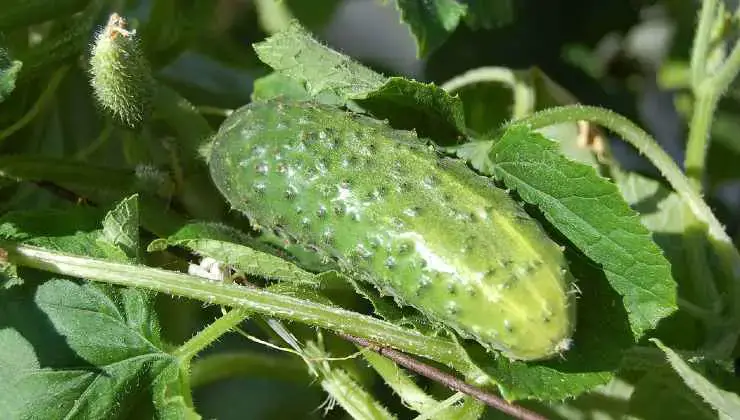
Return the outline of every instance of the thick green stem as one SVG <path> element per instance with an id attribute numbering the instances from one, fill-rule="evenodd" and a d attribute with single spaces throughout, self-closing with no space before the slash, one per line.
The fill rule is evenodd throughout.
<path id="1" fill-rule="evenodd" d="M 730 54 L 714 75 L 702 82 L 703 85 L 709 85 L 714 93 L 717 97 L 725 93 L 740 71 L 740 43 L 736 42 Z"/>
<path id="2" fill-rule="evenodd" d="M 467 86 L 480 83 L 500 83 L 508 86 L 513 90 L 514 100 L 512 118 L 517 119 L 523 118 L 534 110 L 535 104 L 535 94 L 533 88 L 519 77 L 514 71 L 504 67 L 482 67 L 471 70 L 452 79 L 444 83 L 441 87 L 448 92 L 452 92 Z"/>
<path id="3" fill-rule="evenodd" d="M 707 89 L 699 89 L 695 94 L 696 99 L 693 111 L 687 144 L 685 163 L 684 163 L 686 174 L 696 191 L 701 191 L 708 148 L 710 131 L 714 112 L 716 108 L 717 98 Z"/>
<path id="4" fill-rule="evenodd" d="M 718 0 L 703 0 L 696 31 L 695 34 L 691 54 L 691 81 L 693 86 L 698 86 L 704 78 L 706 71 L 706 60 L 708 56 L 709 48 L 711 41 L 711 33 L 717 10 Z"/>
<path id="5" fill-rule="evenodd" d="M 713 117 L 720 99 L 740 71 L 740 44 L 736 44 L 728 57 L 714 75 L 706 76 L 705 61 L 694 62 L 692 55 L 692 89 L 695 100 L 687 144 L 685 164 L 687 176 L 691 179 L 694 187 L 701 191 L 701 183 L 704 175 Z M 704 16 L 705 9 L 709 9 L 714 1 L 705 1 L 699 26 L 705 24 L 704 19 L 713 20 L 713 15 L 708 18 Z M 695 43 L 698 45 L 701 35 L 698 31 Z M 708 48 L 705 44 L 704 49 Z"/>
<path id="6" fill-rule="evenodd" d="M 132 287 L 136 287 L 199 300 L 210 303 L 238 308 L 288 320 L 296 321 L 373 341 L 386 346 L 433 360 L 446 365 L 470 377 L 479 378 L 486 374 L 470 362 L 464 352 L 450 340 L 428 337 L 414 331 L 358 313 L 263 290 L 209 281 L 202 278 L 145 266 L 132 265 L 64 254 L 36 247 L 3 242 L 0 247 L 7 255 L 7 261 L 17 265 L 30 267 L 64 275 Z"/>
<path id="7" fill-rule="evenodd" d="M 241 323 L 249 315 L 249 311 L 238 308 L 231 310 L 213 322 L 175 350 L 172 354 L 187 363 L 195 356 L 222 336 L 230 331 Z"/>

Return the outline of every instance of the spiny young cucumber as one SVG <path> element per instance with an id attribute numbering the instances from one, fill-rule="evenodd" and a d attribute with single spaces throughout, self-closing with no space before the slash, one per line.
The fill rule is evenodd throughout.
<path id="1" fill-rule="evenodd" d="M 97 34 L 90 59 L 91 84 L 98 103 L 115 117 L 116 121 L 132 129 L 139 129 L 143 125 L 151 111 L 152 98 L 155 84 L 149 65 L 142 51 L 135 31 L 128 30 L 126 20 L 115 12 L 110 17 L 106 26 Z"/>
<path id="2" fill-rule="evenodd" d="M 533 360 L 547 358 L 568 349 L 574 327 L 574 306 L 562 251 L 515 201 L 486 178 L 476 175 L 460 161 L 440 157 L 411 132 L 396 130 L 375 119 L 312 102 L 254 102 L 239 109 L 224 121 L 211 145 L 208 158 L 213 182 L 234 208 L 244 213 L 256 227 L 275 231 L 289 243 L 304 245 L 331 260 L 344 272 L 375 285 L 382 292 L 393 296 L 399 304 L 411 305 L 432 319 L 455 329 L 462 337 L 473 338 L 488 348 L 498 350 L 511 359 Z"/>

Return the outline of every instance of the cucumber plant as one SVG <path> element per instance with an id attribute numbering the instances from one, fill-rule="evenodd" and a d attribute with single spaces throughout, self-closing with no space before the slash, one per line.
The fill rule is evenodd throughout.
<path id="1" fill-rule="evenodd" d="M 675 49 L 659 67 L 658 82 L 676 90 L 675 112 L 689 124 L 683 169 L 615 98 L 634 98 L 634 77 L 647 77 L 643 66 L 624 66 L 626 57 L 647 59 L 626 42 L 618 56 L 601 63 L 591 37 L 634 22 L 634 6 L 618 1 L 576 7 L 561 0 L 533 7 L 525 2 L 396 1 L 402 24 L 410 30 L 424 71 L 414 78 L 395 61 L 353 57 L 317 40 L 330 19 L 339 2 L 257 1 L 252 3 L 72 0 L 54 2 L 9 0 L 0 19 L 0 329 L 0 418 L 281 418 L 285 417 L 478 419 L 483 418 L 740 418 L 740 382 L 734 369 L 740 333 L 740 256 L 737 245 L 738 213 L 722 192 L 736 178 L 735 79 L 740 67 L 736 11 L 729 3 L 707 0 L 698 5 L 658 1 L 678 28 Z M 541 15 L 557 21 L 556 7 L 567 7 L 563 37 L 543 36 Z M 635 148 L 657 171 L 635 170 L 626 154 L 610 147 L 621 140 Z M 543 69 L 490 66 L 504 61 L 539 62 Z"/>

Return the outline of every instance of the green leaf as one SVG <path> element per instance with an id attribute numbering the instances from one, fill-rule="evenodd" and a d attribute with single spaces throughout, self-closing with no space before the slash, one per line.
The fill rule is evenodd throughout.
<path id="1" fill-rule="evenodd" d="M 511 23 L 514 19 L 514 5 L 512 0 L 468 0 L 466 3 L 468 7 L 466 18 L 467 25 L 474 29 L 491 29 Z"/>
<path id="2" fill-rule="evenodd" d="M 111 211 L 107 213 L 103 221 L 103 238 L 111 244 L 118 247 L 131 258 L 135 261 L 139 259 L 139 226 L 138 195 L 133 195 L 123 200 Z"/>
<path id="3" fill-rule="evenodd" d="M 56 184 L 72 189 L 93 190 L 133 191 L 137 182 L 134 172 L 129 170 L 82 163 L 63 158 L 52 158 L 36 155 L 10 155 L 0 157 L 0 177 L 16 180 L 31 181 L 52 181 Z"/>
<path id="4" fill-rule="evenodd" d="M 15 89 L 16 79 L 23 65 L 21 61 L 11 60 L 6 51 L 0 47 L 0 103 L 2 103 L 12 92 Z"/>
<path id="5" fill-rule="evenodd" d="M 208 29 L 209 25 L 212 21 L 217 9 L 217 3 L 208 1 L 197 1 L 153 0 L 149 17 L 141 31 L 141 37 L 147 56 L 153 63 L 155 67 L 159 67 L 170 62 L 185 50 L 191 42 Z"/>
<path id="6" fill-rule="evenodd" d="M 73 236 L 79 232 L 89 232 L 99 228 L 99 221 L 103 214 L 99 209 L 83 206 L 66 209 L 49 209 L 34 211 L 22 211 L 9 212 L 0 217 L 0 238 L 21 242 L 26 242 L 36 238 Z"/>
<path id="7" fill-rule="evenodd" d="M 399 77 L 391 77 L 380 87 L 362 97 L 355 97 L 358 104 L 372 113 L 376 117 L 389 119 L 394 126 L 398 128 L 417 131 L 420 136 L 432 138 L 445 145 L 458 143 L 463 139 L 462 134 L 466 132 L 465 117 L 462 101 L 457 97 L 449 95 L 446 91 L 432 83 L 424 83 Z"/>
<path id="8" fill-rule="evenodd" d="M 673 368 L 681 377 L 686 385 L 694 391 L 723 416 L 730 419 L 735 418 L 740 418 L 740 397 L 736 394 L 725 391 L 719 388 L 695 371 L 677 354 L 672 350 L 664 345 L 657 339 L 651 339 L 666 355 L 668 361 Z"/>
<path id="9" fill-rule="evenodd" d="M 694 220 L 693 214 L 680 197 L 657 181 L 632 173 L 627 173 L 617 176 L 616 181 L 622 195 L 634 210 L 639 212 L 642 224 L 652 232 L 655 242 L 659 245 L 670 262 L 673 276 L 678 285 L 678 294 L 692 302 L 708 308 L 720 302 L 706 300 L 708 294 L 703 291 L 713 280 L 712 275 L 720 275 L 719 270 L 713 270 L 710 264 L 702 263 L 709 266 L 701 268 L 695 266 L 693 253 L 703 254 L 708 258 L 712 251 L 708 243 L 700 236 L 691 234 Z M 655 334 L 670 345 L 685 348 L 693 348 L 700 345 L 704 335 L 701 329 L 700 320 L 684 311 L 679 310 L 661 323 Z M 710 270 L 709 276 L 701 274 L 706 270 Z"/>
<path id="10" fill-rule="evenodd" d="M 253 45 L 259 59 L 275 70 L 303 83 L 311 96 L 315 96 L 322 92 L 332 92 L 341 97 L 348 98 L 363 97 L 369 92 L 376 90 L 385 83 L 386 78 L 348 57 L 323 45 L 318 41 L 296 21 L 292 21 L 288 28 L 276 33 L 266 40 Z"/>
<path id="11" fill-rule="evenodd" d="M 199 254 L 230 265 L 248 274 L 276 280 L 309 284 L 317 284 L 314 275 L 279 257 L 234 242 L 235 232 L 227 227 L 211 224 L 189 224 L 168 238 L 155 240 L 148 247 L 149 251 L 161 250 L 169 246 L 183 246 Z M 244 234 L 239 236 L 244 239 Z"/>
<path id="12" fill-rule="evenodd" d="M 705 404 L 688 388 L 682 384 L 678 375 L 664 369 L 660 369 L 648 373 L 635 383 L 635 389 L 629 402 L 629 413 L 639 419 L 653 419 L 662 418 L 670 411 L 670 419 L 683 420 L 715 420 L 719 417 L 709 406 Z"/>
<path id="13" fill-rule="evenodd" d="M 89 47 L 91 33 L 98 22 L 99 13 L 104 3 L 99 1 L 91 1 L 84 10 L 67 19 L 58 20 L 41 42 L 19 55 L 19 59 L 24 63 L 24 69 L 20 76 L 20 80 L 28 81 L 41 77 L 60 68 L 63 64 L 71 62 Z"/>
<path id="14" fill-rule="evenodd" d="M 119 262 L 129 261 L 127 257 L 123 251 L 103 239 L 99 221 L 103 214 L 97 209 L 86 207 L 72 207 L 68 209 L 30 211 L 24 212 L 8 212 L 0 218 L 0 237 L 36 246 L 98 258 L 104 258 Z"/>
<path id="15" fill-rule="evenodd" d="M 65 418 L 69 417 L 90 418 L 119 417 L 125 415 L 141 417 L 198 418 L 189 406 L 189 390 L 183 388 L 179 361 L 167 353 L 159 334 L 159 326 L 152 299 L 154 294 L 139 290 L 52 278 L 45 272 L 25 269 L 19 273 L 25 281 L 23 285 L 0 291 L 0 344 L 5 351 L 0 352 L 0 418 Z M 100 226 L 99 210 L 81 207 L 61 211 L 41 211 L 6 214 L 0 221 L 0 233 L 6 238 L 67 253 L 124 262 L 129 260 L 119 249 L 107 242 Z"/>
<path id="16" fill-rule="evenodd" d="M 4 350 L 0 355 L 0 416 L 4 418 L 100 418 L 128 416 L 146 418 L 161 417 L 198 418 L 185 403 L 177 360 L 163 350 L 155 315 L 145 295 L 134 290 L 103 288 L 90 284 L 78 284 L 68 280 L 54 279 L 37 286 L 33 284 L 0 291 L 0 344 Z"/>
<path id="17" fill-rule="evenodd" d="M 525 202 L 537 205 L 549 222 L 564 235 L 584 254 L 602 267 L 610 284 L 624 299 L 624 305 L 629 314 L 631 327 L 636 338 L 640 338 L 646 330 L 654 328 L 659 321 L 676 310 L 676 284 L 671 275 L 669 263 L 653 240 L 650 232 L 641 224 L 638 214 L 628 206 L 615 185 L 598 175 L 592 167 L 568 160 L 559 153 L 555 143 L 525 127 L 513 126 L 494 145 L 489 155 L 493 164 L 493 174 L 510 188 L 515 189 Z"/>
<path id="18" fill-rule="evenodd" d="M 417 48 L 417 56 L 422 57 L 427 55 L 438 47 L 451 35 L 467 12 L 467 7 L 455 0 L 395 0 L 401 13 L 401 18 L 410 28 L 416 40 Z"/>
<path id="19" fill-rule="evenodd" d="M 373 114 L 376 118 L 387 119 L 398 128 L 415 129 L 420 135 L 442 140 L 444 144 L 457 142 L 459 135 L 465 132 L 465 117 L 462 102 L 435 85 L 397 77 L 386 78 L 348 57 L 321 44 L 295 21 L 285 30 L 277 33 L 263 42 L 255 44 L 254 48 L 259 58 L 277 72 L 297 81 L 303 85 L 311 97 L 327 98 L 334 97 L 342 98 L 349 106 L 356 104 Z"/>
<path id="20" fill-rule="evenodd" d="M 44 0 L 4 0 L 3 7 L 3 12 L 0 16 L 0 30 L 6 30 L 43 22 L 51 19 L 73 14 L 83 9 L 92 0 L 58 0 L 53 2 L 49 2 Z"/>
<path id="21" fill-rule="evenodd" d="M 281 98 L 302 101 L 306 101 L 312 99 L 312 97 L 301 82 L 278 72 L 273 72 L 254 81 L 254 88 L 251 97 L 251 101 L 263 101 L 277 98 Z M 320 102 L 328 104 L 335 104 L 339 105 L 343 104 L 343 98 L 337 96 L 330 92 L 322 92 L 314 99 Z"/>

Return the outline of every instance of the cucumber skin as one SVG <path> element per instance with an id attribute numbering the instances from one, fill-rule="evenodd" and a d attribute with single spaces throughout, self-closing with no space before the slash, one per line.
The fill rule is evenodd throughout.
<path id="1" fill-rule="evenodd" d="M 440 157 L 411 132 L 395 130 L 374 119 L 321 104 L 273 101 L 248 104 L 232 113 L 222 124 L 212 143 L 208 160 L 213 182 L 233 207 L 247 216 L 256 228 L 273 230 L 291 243 L 304 245 L 336 263 L 338 270 L 375 285 L 381 292 L 393 296 L 398 303 L 415 307 L 431 319 L 453 328 L 463 337 L 470 338 L 515 360 L 544 360 L 569 349 L 574 328 L 575 305 L 562 251 L 544 232 L 539 224 L 503 191 L 495 187 L 490 180 L 475 174 L 460 161 Z"/>

